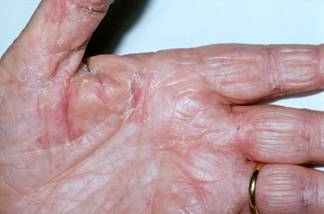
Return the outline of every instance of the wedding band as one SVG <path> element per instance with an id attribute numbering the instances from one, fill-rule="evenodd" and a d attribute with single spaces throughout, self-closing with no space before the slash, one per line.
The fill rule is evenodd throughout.
<path id="1" fill-rule="evenodd" d="M 249 206 L 252 214 L 260 214 L 257 208 L 256 203 L 256 184 L 258 176 L 259 173 L 262 168 L 265 164 L 263 163 L 258 163 L 255 167 L 254 171 L 251 177 L 249 185 Z"/>

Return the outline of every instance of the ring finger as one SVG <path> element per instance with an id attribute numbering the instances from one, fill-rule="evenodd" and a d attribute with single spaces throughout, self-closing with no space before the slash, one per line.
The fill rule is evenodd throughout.
<path id="1" fill-rule="evenodd" d="M 277 164 L 268 164 L 262 168 L 257 179 L 256 192 L 256 206 L 261 214 L 286 214 L 294 213 L 317 214 L 324 212 L 324 173 L 318 171 L 295 165 Z"/>

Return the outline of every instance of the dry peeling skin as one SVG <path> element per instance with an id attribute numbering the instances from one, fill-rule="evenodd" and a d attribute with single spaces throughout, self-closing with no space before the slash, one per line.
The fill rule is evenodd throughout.
<path id="1" fill-rule="evenodd" d="M 6 192 L 5 197 L 1 198 L 2 212 L 28 210 L 28 213 L 59 213 L 63 212 L 78 213 L 165 213 L 205 213 L 219 210 L 220 205 L 227 204 L 222 209 L 237 213 L 244 203 L 245 190 L 241 183 L 246 183 L 249 172 L 244 156 L 235 154 L 231 134 L 235 134 L 234 118 L 229 107 L 218 104 L 218 97 L 205 83 L 201 74 L 189 63 L 189 59 L 179 53 L 178 57 L 167 57 L 164 53 L 142 57 L 138 56 L 117 57 L 113 56 L 100 56 L 90 59 L 70 81 L 61 88 L 51 84 L 41 89 L 27 89 L 14 96 L 18 89 L 14 86 L 7 87 L 5 92 L 8 96 L 1 109 L 1 120 L 10 122 L 1 125 L 1 133 L 6 141 L 3 145 L 1 159 L 3 184 L 0 189 Z"/>
<path id="2" fill-rule="evenodd" d="M 247 205 L 247 186 L 254 164 L 250 159 L 272 163 L 298 163 L 323 161 L 324 142 L 324 121 L 322 113 L 271 106 L 243 106 L 269 97 L 322 88 L 323 84 L 323 46 L 268 46 L 220 45 L 184 50 L 172 50 L 155 53 L 120 56 L 98 56 L 85 60 L 83 64 L 78 64 L 83 51 L 78 47 L 69 54 L 57 48 L 64 46 L 64 41 L 50 53 L 36 47 L 32 52 L 18 41 L 2 59 L 0 66 L 0 213 L 159 213 L 163 214 L 202 213 L 249 213 Z M 264 169 L 264 177 L 270 173 L 272 179 L 263 179 L 258 196 L 263 213 L 316 213 L 324 207 L 324 185 L 323 176 L 312 172 L 310 182 L 298 175 L 299 168 L 277 168 L 273 165 Z M 48 19 L 55 22 L 61 21 L 49 15 Z M 32 47 L 41 44 L 29 40 Z M 301 179 L 290 183 L 296 177 Z"/>
<path id="3" fill-rule="evenodd" d="M 256 107 L 247 113 L 245 107 L 229 107 L 229 100 L 256 99 L 261 96 L 270 96 L 274 91 L 292 87 L 301 82 L 312 87 L 318 78 L 307 73 L 307 67 L 313 66 L 305 59 L 318 48 L 306 46 L 292 49 L 288 47 L 249 47 L 241 45 L 223 45 L 197 49 L 162 52 L 155 54 L 124 56 L 100 56 L 89 59 L 72 78 L 62 86 L 49 83 L 42 88 L 21 87 L 14 84 L 5 86 L 1 109 L 1 128 L 1 139 L 7 139 L 1 145 L 1 189 L 0 208 L 3 213 L 239 213 L 246 209 L 246 187 L 253 164 L 247 162 L 248 155 L 261 154 L 270 160 L 276 156 L 289 156 L 294 148 L 303 155 L 303 141 L 298 148 L 283 144 L 288 140 L 302 140 L 310 134 L 303 136 L 304 124 L 309 118 L 296 109 L 293 113 L 272 107 L 268 110 Z M 292 86 L 281 85 L 278 79 L 274 82 L 259 81 L 267 78 L 265 71 L 269 49 L 274 57 L 284 53 L 298 52 L 303 54 L 293 62 L 299 65 L 304 75 L 291 81 Z M 262 142 L 253 150 L 240 148 L 249 148 L 249 142 Z M 248 85 L 250 81 L 260 84 L 258 90 Z M 245 71 L 244 78 L 238 78 L 238 70 Z M 280 58 L 280 64 L 293 64 Z M 278 61 L 271 66 L 279 66 Z"/>

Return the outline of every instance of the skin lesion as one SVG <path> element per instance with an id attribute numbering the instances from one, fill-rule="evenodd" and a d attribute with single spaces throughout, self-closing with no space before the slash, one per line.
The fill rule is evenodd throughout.
<path id="1" fill-rule="evenodd" d="M 58 91 L 52 91 L 52 97 L 44 96 L 38 97 L 37 107 L 40 119 L 45 123 L 41 125 L 44 129 L 48 128 L 48 132 L 62 131 L 58 134 L 67 138 L 60 140 L 47 138 L 45 132 L 41 139 L 56 144 L 72 142 L 78 139 L 101 123 L 108 120 L 118 120 L 116 124 L 116 131 L 119 129 L 122 122 L 126 120 L 127 112 L 131 110 L 135 102 L 134 99 L 132 82 L 133 75 L 126 69 L 120 69 L 116 67 L 111 70 L 89 70 L 88 66 L 83 66 L 79 72 Z M 56 128 L 48 125 L 48 124 L 58 120 Z M 137 91 L 137 97 L 141 93 Z M 52 106 L 55 101 L 56 105 Z"/>
<path id="2" fill-rule="evenodd" d="M 113 0 L 76 0 L 70 0 L 70 2 L 83 10 L 91 14 L 100 14 L 104 15 L 108 9 L 107 2 L 113 3 Z"/>
<path id="3" fill-rule="evenodd" d="M 129 58 L 108 56 L 90 59 L 87 63 L 71 80 L 68 87 L 51 87 L 47 93 L 43 93 L 39 102 L 42 120 L 45 124 L 56 116 L 60 116 L 59 122 L 45 126 L 50 132 L 67 140 L 61 141 L 46 139 L 50 143 L 47 148 L 42 148 L 42 157 L 48 157 L 43 163 L 30 162 L 29 167 L 42 170 L 42 176 L 31 175 L 34 179 L 31 183 L 38 185 L 24 192 L 28 197 L 21 198 L 17 195 L 17 200 L 32 210 L 50 211 L 69 210 L 74 212 L 98 210 L 104 212 L 126 213 L 130 211 L 148 211 L 166 213 L 185 212 L 194 212 L 199 213 L 219 211 L 220 206 L 225 210 L 237 211 L 234 206 L 243 202 L 240 186 L 246 179 L 248 172 L 244 158 L 238 155 L 227 146 L 232 135 L 223 127 L 229 127 L 232 122 L 223 120 L 228 113 L 223 105 L 215 105 L 216 95 L 198 96 L 210 90 L 193 77 L 193 73 L 176 70 L 167 74 L 168 81 L 161 81 L 158 76 L 169 71 L 160 67 L 158 72 L 153 62 L 150 72 L 144 75 L 140 73 L 149 67 L 139 67 Z M 182 75 L 190 80 L 177 83 L 175 79 Z M 99 138 L 94 137 L 105 132 L 108 127 L 111 131 Z M 130 116 L 124 113 L 132 109 Z M 70 134 L 65 134 L 69 125 Z M 173 143 L 166 140 L 169 135 Z M 39 152 L 34 158 L 41 157 Z M 60 145 L 66 150 L 59 150 Z M 32 186 L 29 180 L 26 185 Z M 234 194 L 223 194 L 228 191 Z M 231 172 L 225 169 L 231 167 Z M 16 154 L 23 154 L 19 150 Z M 225 201 L 227 206 L 221 205 Z"/>
<path id="4" fill-rule="evenodd" d="M 51 2 L 50 0 L 49 8 L 48 8 L 46 13 L 45 14 L 45 21 L 49 21 L 55 23 L 62 23 L 67 15 L 68 15 L 67 7 L 66 7 L 68 0 L 52 0 Z"/>
<path id="5" fill-rule="evenodd" d="M 109 4 L 106 3 L 108 2 L 112 2 L 112 0 L 59 0 L 51 0 L 46 13 L 45 14 L 45 21 L 49 21 L 53 23 L 57 23 L 59 24 L 63 23 L 67 16 L 69 16 L 72 11 L 72 7 L 77 7 L 78 11 L 80 9 L 89 13 L 93 13 L 97 14 L 97 13 L 103 16 L 108 8 Z"/>
<path id="6" fill-rule="evenodd" d="M 118 131 L 127 117 L 126 112 L 135 105 L 130 99 L 132 91 L 131 81 L 134 74 L 122 64 L 115 63 L 112 69 L 98 69 L 97 74 L 91 73 L 87 70 L 80 71 L 70 80 L 62 84 L 49 84 L 41 88 L 24 88 L 18 92 L 16 84 L 6 88 L 6 105 L 1 105 L 1 119 L 6 120 L 6 124 L 1 124 L 2 133 L 9 136 L 1 139 L 6 141 L 2 145 L 15 145 L 3 148 L 5 156 L 0 159 L 2 166 L 8 170 L 8 174 L 18 177 L 28 177 L 23 181 L 12 180 L 8 177 L 3 178 L 11 185 L 20 188 L 42 185 L 88 156 Z"/>

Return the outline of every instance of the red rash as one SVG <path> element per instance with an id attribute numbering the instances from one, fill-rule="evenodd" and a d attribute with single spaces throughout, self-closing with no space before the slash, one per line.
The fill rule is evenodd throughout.
<path id="1" fill-rule="evenodd" d="M 62 23 L 67 15 L 67 10 L 66 5 L 67 1 L 65 0 L 51 0 L 49 6 L 45 15 L 45 21 L 49 21 L 55 23 Z"/>

